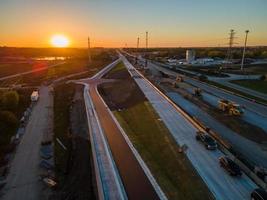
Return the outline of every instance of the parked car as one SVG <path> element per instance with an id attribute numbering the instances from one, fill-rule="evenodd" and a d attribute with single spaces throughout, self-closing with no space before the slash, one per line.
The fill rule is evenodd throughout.
<path id="1" fill-rule="evenodd" d="M 254 190 L 251 194 L 251 200 L 267 200 L 267 192 L 264 190 L 260 188 L 258 188 Z"/>
<path id="2" fill-rule="evenodd" d="M 221 167 L 222 167 L 232 176 L 241 176 L 242 174 L 242 172 L 239 166 L 232 160 L 228 157 L 227 156 L 223 156 L 219 158 L 219 162 Z"/>
<path id="3" fill-rule="evenodd" d="M 212 137 L 207 134 L 200 132 L 198 132 L 196 136 L 196 140 L 200 141 L 205 145 L 206 149 L 211 150 L 215 150 L 217 147 L 217 143 Z"/>

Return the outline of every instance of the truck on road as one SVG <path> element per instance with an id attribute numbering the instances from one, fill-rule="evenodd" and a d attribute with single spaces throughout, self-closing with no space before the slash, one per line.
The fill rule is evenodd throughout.
<path id="1" fill-rule="evenodd" d="M 37 102 L 39 98 L 39 94 L 38 90 L 34 90 L 31 95 L 31 101 L 33 102 Z"/>

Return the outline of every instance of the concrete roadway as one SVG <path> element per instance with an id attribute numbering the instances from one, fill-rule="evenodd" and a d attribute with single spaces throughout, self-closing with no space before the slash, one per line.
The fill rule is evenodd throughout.
<path id="1" fill-rule="evenodd" d="M 41 196 L 43 188 L 42 189 L 43 183 L 39 179 L 40 172 L 39 165 L 40 160 L 39 151 L 42 139 L 47 129 L 50 117 L 49 116 L 49 109 L 51 109 L 53 99 L 49 92 L 48 87 L 41 87 L 39 91 L 40 93 L 40 99 L 34 107 L 29 121 L 26 127 L 25 132 L 18 147 L 14 158 L 11 163 L 10 171 L 7 177 L 7 183 L 4 189 L 4 194 L 1 200 L 33 200 L 42 199 Z"/>
<path id="2" fill-rule="evenodd" d="M 262 99 L 267 100 L 267 95 L 263 93 L 257 91 L 244 87 L 237 84 L 232 83 L 229 81 L 236 80 L 245 80 L 243 79 L 252 80 L 258 80 L 260 77 L 260 75 L 240 75 L 236 74 L 224 73 L 228 75 L 228 77 L 223 77 L 207 76 L 209 81 L 210 80 L 219 83 L 226 86 L 237 90 L 242 92 L 246 94 L 249 94 Z M 199 75 L 200 73 L 184 69 L 185 68 L 179 67 L 175 67 L 181 71 L 194 75 Z M 158 63 L 160 64 L 158 65 L 163 65 L 167 67 L 170 65 Z M 156 61 L 155 63 L 157 63 Z"/>
<path id="3" fill-rule="evenodd" d="M 225 91 L 219 88 L 214 87 L 210 85 L 199 81 L 188 77 L 184 77 L 185 82 L 187 82 L 195 86 L 195 87 L 199 87 L 203 90 L 213 94 L 221 98 L 227 99 L 237 103 L 241 105 L 246 107 L 246 109 L 253 111 L 255 114 L 260 115 L 267 117 L 267 106 L 262 105 L 252 101 L 246 99 L 231 93 Z M 162 67 L 150 62 L 148 62 L 148 66 L 152 68 L 155 68 L 168 74 L 173 76 L 177 76 L 179 73 L 173 71 L 164 67 Z"/>
<path id="4" fill-rule="evenodd" d="M 240 118 L 247 122 L 259 127 L 263 129 L 266 133 L 267 135 L 267 116 L 260 115 L 256 113 L 249 109 L 244 109 L 244 114 Z M 206 92 L 202 92 L 202 96 L 204 101 L 208 102 L 210 104 L 215 107 L 218 107 L 218 102 L 220 98 L 220 97 L 217 96 L 211 93 Z M 191 87 L 189 90 L 189 88 L 186 90 L 192 94 L 193 94 L 193 90 Z"/>
<path id="5" fill-rule="evenodd" d="M 267 95 L 263 93 L 247 88 L 234 83 L 229 82 L 229 79 L 211 78 L 208 79 L 211 80 L 212 80 L 228 87 L 235 89 L 244 93 L 249 94 L 262 99 L 267 100 Z M 249 80 L 254 78 L 248 78 L 247 76 L 245 77 L 238 77 L 238 79 L 234 78 L 230 79 L 230 80 L 234 80 L 247 79 Z"/>
<path id="6" fill-rule="evenodd" d="M 238 178 L 229 176 L 219 165 L 218 158 L 223 155 L 220 151 L 207 151 L 203 145 L 196 141 L 195 137 L 197 129 L 179 112 L 146 80 L 142 78 L 135 78 L 135 80 L 145 95 L 161 118 L 179 145 L 187 144 L 188 148 L 186 154 L 189 159 L 197 171 L 209 188 L 214 195 L 216 199 L 223 200 L 250 199 L 250 194 L 253 189 L 257 187 L 246 175 L 242 175 L 242 177 Z M 124 58 L 126 57 L 121 56 L 125 65 L 126 65 L 128 69 L 133 69 L 133 66 Z"/>
<path id="7" fill-rule="evenodd" d="M 106 137 L 114 159 L 126 191 L 127 195 L 129 199 L 137 199 L 142 200 L 155 199 L 159 199 L 157 194 L 134 155 L 124 138 L 120 130 L 117 126 L 100 97 L 97 91 L 97 87 L 99 80 L 105 72 L 99 74 L 92 79 L 88 81 L 84 80 L 84 82 L 89 84 L 89 94 L 94 104 L 95 109 L 99 118 L 100 123 Z"/>
<path id="8" fill-rule="evenodd" d="M 261 145 L 247 139 L 236 133 L 221 123 L 205 112 L 200 109 L 199 107 L 187 100 L 177 93 L 171 92 L 170 92 L 166 94 L 169 97 L 178 105 L 182 107 L 187 112 L 191 115 L 195 117 L 204 124 L 220 135 L 220 136 L 231 144 L 235 150 L 242 154 L 246 157 L 251 161 L 255 163 L 259 166 L 263 166 L 267 168 L 267 151 L 262 148 Z M 205 99 L 208 94 L 207 95 L 203 94 L 203 98 Z M 216 100 L 216 104 L 217 106 L 217 102 Z"/>

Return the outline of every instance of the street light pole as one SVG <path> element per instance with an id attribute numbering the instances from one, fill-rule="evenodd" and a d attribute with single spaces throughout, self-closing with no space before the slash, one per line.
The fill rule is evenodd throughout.
<path id="1" fill-rule="evenodd" d="M 245 42 L 243 50 L 242 60 L 241 65 L 241 71 L 243 71 L 243 67 L 244 63 L 245 54 L 247 42 L 247 38 L 249 31 L 250 30 L 246 30 L 245 32 L 246 34 L 245 38 Z"/>

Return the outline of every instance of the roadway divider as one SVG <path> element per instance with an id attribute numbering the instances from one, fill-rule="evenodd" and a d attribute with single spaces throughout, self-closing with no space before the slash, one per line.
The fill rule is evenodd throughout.
<path id="1" fill-rule="evenodd" d="M 81 81 L 89 79 L 82 79 L 75 82 L 84 85 L 84 98 L 86 110 L 89 132 L 90 141 L 92 148 L 92 152 L 93 156 L 94 166 L 96 177 L 98 195 L 98 199 L 102 200 L 106 199 L 123 200 L 128 198 L 126 193 L 117 169 L 107 142 L 102 130 L 100 123 L 91 98 L 89 92 L 89 85 Z M 109 70 L 117 64 L 121 60 L 119 58 L 101 70 L 95 75 L 90 79 L 94 78 Z"/>
<path id="2" fill-rule="evenodd" d="M 89 85 L 85 84 L 84 92 L 84 96 L 89 129 L 90 140 L 92 147 L 93 157 L 96 175 L 97 184 L 98 188 L 98 193 L 99 199 L 112 199 L 116 200 L 118 199 L 123 200 L 128 198 L 125 191 L 117 169 L 110 150 L 108 144 L 101 128 L 99 120 L 89 93 Z"/>
<path id="3" fill-rule="evenodd" d="M 167 200 L 167 198 L 166 196 L 156 181 L 149 169 L 140 155 L 131 142 L 129 138 L 114 115 L 105 102 L 99 93 L 99 92 L 100 91 L 96 90 L 101 100 L 107 109 L 113 120 L 119 129 L 128 145 L 135 156 L 138 162 L 142 168 L 144 172 L 154 189 L 161 200 Z"/>
<path id="4" fill-rule="evenodd" d="M 228 144 L 220 138 L 218 136 L 215 132 L 211 131 L 208 132 L 213 134 L 210 136 L 217 135 L 216 137 L 214 137 L 218 142 L 220 146 L 220 150 L 225 154 L 228 156 L 237 163 L 244 172 L 258 185 L 264 189 L 267 190 L 267 184 L 262 180 L 251 170 L 241 161 L 233 154 L 229 151 L 229 144 Z M 175 104 L 173 101 L 162 92 L 152 83 L 142 74 L 136 69 L 135 69 L 129 61 L 124 57 L 125 61 L 130 66 L 126 66 L 130 74 L 131 74 L 131 69 L 133 69 L 145 80 L 163 97 L 186 119 L 194 126 L 199 130 L 203 132 L 206 132 L 207 127 L 205 126 L 186 112 Z"/>

